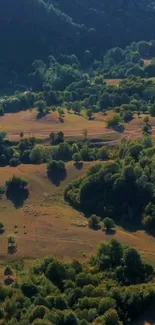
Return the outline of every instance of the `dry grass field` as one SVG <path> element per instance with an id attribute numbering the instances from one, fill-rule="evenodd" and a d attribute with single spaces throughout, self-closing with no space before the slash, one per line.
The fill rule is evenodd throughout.
<path id="1" fill-rule="evenodd" d="M 150 65 L 151 64 L 151 60 L 149 59 L 144 59 L 144 65 L 147 66 L 145 65 Z"/>
<path id="2" fill-rule="evenodd" d="M 105 81 L 107 85 L 119 85 L 122 80 L 123 79 L 107 79 L 103 80 Z"/>
<path id="3" fill-rule="evenodd" d="M 45 165 L 24 165 L 14 168 L 8 167 L 0 168 L 0 185 L 4 184 L 6 180 L 14 174 L 24 177 L 29 180 L 29 189 L 30 193 L 29 198 L 25 201 L 23 206 L 17 209 L 12 202 L 7 200 L 5 196 L 0 200 L 0 218 L 4 223 L 6 230 L 4 234 L 0 236 L 0 263 L 20 259 L 29 260 L 34 259 L 48 255 L 53 254 L 62 258 L 82 257 L 84 251 L 88 257 L 94 250 L 101 240 L 109 240 L 112 236 L 107 236 L 102 230 L 96 231 L 90 230 L 87 225 L 87 221 L 82 214 L 70 207 L 63 199 L 63 194 L 66 184 L 72 180 L 84 174 L 86 170 L 92 163 L 85 163 L 81 170 L 76 169 L 72 162 L 67 164 L 67 176 L 65 180 L 61 182 L 59 186 L 53 185 L 47 177 Z M 113 236 L 122 243 L 133 246 L 140 250 L 143 257 L 150 263 L 155 264 L 155 239 L 141 231 L 133 233 L 126 232 L 122 229 L 117 229 L 116 234 Z M 7 236 L 14 232 L 14 225 L 16 225 L 16 237 L 18 248 L 16 253 L 10 256 L 7 252 Z"/>
<path id="4" fill-rule="evenodd" d="M 105 141 L 119 141 L 123 137 L 130 137 L 134 138 L 138 137 L 142 135 L 142 129 L 144 125 L 143 119 L 143 115 L 140 117 L 135 116 L 133 120 L 129 123 L 125 123 L 124 126 L 125 127 L 124 132 L 120 133 L 112 129 L 107 128 L 106 120 L 111 117 L 116 113 L 110 109 L 105 117 L 103 113 L 96 113 L 93 120 L 88 120 L 85 116 L 81 115 L 77 115 L 69 113 L 65 110 L 64 123 L 60 122 L 57 112 L 50 113 L 45 117 L 41 119 L 36 119 L 37 113 L 35 109 L 31 111 L 27 110 L 27 111 L 15 113 L 16 114 L 6 114 L 2 117 L 0 117 L 0 131 L 5 131 L 7 135 L 10 140 L 18 141 L 20 138 L 19 133 L 24 130 L 24 137 L 33 136 L 42 139 L 47 139 L 52 131 L 53 132 L 63 131 L 66 137 L 77 137 L 82 138 L 83 136 L 84 129 L 87 129 L 89 138 L 101 138 Z M 152 126 L 152 133 L 155 137 L 155 118 L 149 118 Z"/>
<path id="5" fill-rule="evenodd" d="M 39 138 L 47 138 L 51 132 L 63 131 L 66 137 L 73 136 L 71 137 L 78 136 L 82 136 L 84 129 L 88 129 L 88 136 L 95 137 L 99 136 L 105 133 L 111 133 L 111 130 L 106 130 L 105 116 L 102 114 L 96 114 L 95 119 L 90 121 L 81 115 L 77 115 L 65 112 L 64 123 L 60 122 L 59 117 L 57 112 L 54 112 L 41 119 L 37 119 L 37 113 L 35 109 L 31 111 L 27 110 L 27 111 L 15 113 L 16 114 L 6 114 L 2 117 L 0 117 L 0 131 L 4 131 L 8 133 L 8 137 L 14 140 L 19 140 L 19 132 L 24 131 L 25 136 L 29 136 L 34 135 Z"/>

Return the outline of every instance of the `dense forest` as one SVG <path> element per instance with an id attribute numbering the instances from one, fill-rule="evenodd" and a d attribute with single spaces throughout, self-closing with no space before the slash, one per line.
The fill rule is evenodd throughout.
<path id="1" fill-rule="evenodd" d="M 26 77 L 30 70 L 30 66 L 35 59 L 42 59 L 47 60 L 49 55 L 59 56 L 61 54 L 75 54 L 83 65 L 85 65 L 85 51 L 89 51 L 92 58 L 102 58 L 106 51 L 111 48 L 118 46 L 123 47 L 134 41 L 146 40 L 148 41 L 155 38 L 154 29 L 154 23 L 155 15 L 154 4 L 152 0 L 124 1 L 104 1 L 89 0 L 85 1 L 79 0 L 66 2 L 59 0 L 27 0 L 20 1 L 16 0 L 12 2 L 2 0 L 0 15 L 0 28 L 2 31 L 0 41 L 1 48 L 0 55 L 0 75 L 6 87 L 10 81 L 27 82 Z M 142 27 L 147 26 L 147 28 Z"/>
<path id="2" fill-rule="evenodd" d="M 155 301 L 155 285 L 153 280 L 154 274 L 152 266 L 143 262 L 140 255 L 135 249 L 124 246 L 114 239 L 109 242 L 102 242 L 98 247 L 95 255 L 89 261 L 81 262 L 75 259 L 69 262 L 60 261 L 52 256 L 44 259 L 35 261 L 28 274 L 22 262 L 13 263 L 12 266 L 6 266 L 4 273 L 6 278 L 4 286 L 0 286 L 0 316 L 1 324 L 16 325 L 86 325 L 90 324 L 115 325 L 132 324 L 137 317 Z"/>
<path id="3" fill-rule="evenodd" d="M 75 181 L 68 186 L 65 192 L 65 198 L 75 207 L 80 209 L 85 212 L 86 215 L 96 214 L 102 218 L 111 217 L 118 223 L 125 224 L 130 229 L 131 224 L 135 228 L 141 224 L 147 230 L 154 232 L 155 218 L 155 202 L 154 195 L 155 191 L 154 182 L 154 156 L 155 148 L 150 137 L 147 136 L 137 141 L 128 140 L 124 139 L 121 144 L 117 154 L 117 158 L 112 162 L 100 163 L 90 168 L 85 176 Z"/>

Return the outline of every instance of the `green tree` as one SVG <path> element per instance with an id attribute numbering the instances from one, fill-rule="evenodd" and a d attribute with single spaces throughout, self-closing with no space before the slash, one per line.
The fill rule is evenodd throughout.
<path id="1" fill-rule="evenodd" d="M 88 222 L 89 228 L 94 229 L 98 229 L 99 228 L 100 218 L 95 215 L 92 215 L 88 220 Z"/>
<path id="2" fill-rule="evenodd" d="M 6 266 L 4 270 L 4 275 L 9 277 L 13 275 L 13 271 L 11 267 L 10 266 Z"/>
<path id="3" fill-rule="evenodd" d="M 149 116 L 147 115 L 145 115 L 144 120 L 143 118 L 144 123 L 148 124 L 149 122 Z"/>
<path id="4" fill-rule="evenodd" d="M 73 160 L 76 164 L 81 162 L 82 158 L 81 154 L 79 153 L 74 153 L 72 158 Z"/>
<path id="5" fill-rule="evenodd" d="M 108 310 L 112 308 L 115 308 L 116 307 L 116 303 L 114 299 L 105 297 L 106 298 L 102 298 L 99 303 L 98 309 L 98 313 L 101 315 L 102 315 Z"/>
<path id="6" fill-rule="evenodd" d="M 122 324 L 119 322 L 119 318 L 116 310 L 114 309 L 109 309 L 104 315 L 104 321 L 105 325 L 117 325 Z"/>
<path id="7" fill-rule="evenodd" d="M 72 103 L 72 108 L 75 113 L 80 114 L 81 108 L 81 106 L 79 102 L 77 101 Z"/>
<path id="8" fill-rule="evenodd" d="M 155 104 L 152 104 L 149 108 L 149 112 L 152 117 L 155 117 Z"/>
<path id="9" fill-rule="evenodd" d="M 92 110 L 91 109 L 87 109 L 86 114 L 86 116 L 89 118 L 87 119 L 92 119 Z"/>
<path id="10" fill-rule="evenodd" d="M 108 217 L 107 217 L 103 219 L 104 226 L 107 232 L 109 232 L 115 227 L 115 223 L 114 220 Z"/>

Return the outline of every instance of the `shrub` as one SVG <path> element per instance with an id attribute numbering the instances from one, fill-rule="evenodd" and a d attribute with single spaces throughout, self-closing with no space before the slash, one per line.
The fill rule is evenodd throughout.
<path id="1" fill-rule="evenodd" d="M 133 118 L 133 113 L 129 110 L 125 111 L 124 111 L 122 115 L 122 117 L 124 121 L 125 123 L 126 121 L 126 123 L 131 121 Z"/>
<path id="2" fill-rule="evenodd" d="M 108 119 L 107 122 L 107 126 L 109 127 L 113 127 L 118 126 L 121 121 L 121 118 L 119 114 L 115 114 L 113 117 Z"/>
<path id="3" fill-rule="evenodd" d="M 107 160 L 108 158 L 108 151 L 106 147 L 103 147 L 99 149 L 98 154 L 98 158 L 101 160 Z"/>
<path id="4" fill-rule="evenodd" d="M 15 167 L 21 164 L 21 161 L 17 158 L 11 158 L 9 161 L 9 165 L 13 167 Z"/>
<path id="5" fill-rule="evenodd" d="M 94 229 L 95 229 L 99 228 L 100 218 L 95 215 L 93 215 L 89 218 L 88 222 L 89 228 Z"/>
<path id="6" fill-rule="evenodd" d="M 111 231 L 115 226 L 115 223 L 113 219 L 106 217 L 108 218 L 104 218 L 103 220 L 104 226 L 107 232 Z"/>
<path id="7" fill-rule="evenodd" d="M 15 244 L 16 237 L 13 235 L 9 235 L 8 238 L 8 244 L 13 245 Z"/>
<path id="8" fill-rule="evenodd" d="M 13 271 L 11 267 L 10 266 L 6 266 L 4 271 L 4 275 L 7 276 L 12 276 L 13 275 Z"/>
<path id="9" fill-rule="evenodd" d="M 82 158 L 81 154 L 79 153 L 74 153 L 72 159 L 73 157 L 73 160 L 76 164 L 81 162 Z"/>

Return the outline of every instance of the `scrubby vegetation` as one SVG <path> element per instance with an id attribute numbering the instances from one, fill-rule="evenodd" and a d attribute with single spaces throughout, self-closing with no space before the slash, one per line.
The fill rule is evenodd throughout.
<path id="1" fill-rule="evenodd" d="M 153 279 L 154 275 L 153 267 L 143 262 L 139 254 L 135 249 L 123 246 L 114 239 L 107 243 L 102 242 L 99 246 L 95 255 L 87 262 L 82 263 L 77 260 L 69 262 L 62 262 L 53 257 L 46 258 L 41 261 L 37 260 L 31 268 L 30 272 L 26 273 L 22 268 L 22 272 L 18 272 L 18 278 L 12 279 L 13 272 L 17 272 L 8 265 L 4 271 L 5 276 L 9 277 L 6 282 L 11 285 L 0 285 L 1 298 L 0 303 L 0 317 L 3 324 L 43 324 L 47 325 L 52 324 L 76 325 L 89 324 L 119 325 L 126 324 L 132 324 L 135 319 L 154 302 L 155 296 L 155 291 Z"/>

